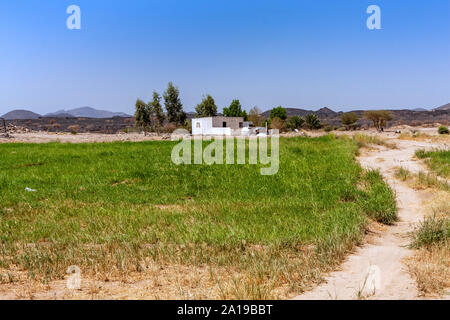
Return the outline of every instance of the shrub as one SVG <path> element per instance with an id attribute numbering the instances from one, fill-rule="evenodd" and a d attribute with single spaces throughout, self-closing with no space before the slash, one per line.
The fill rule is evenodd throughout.
<path id="1" fill-rule="evenodd" d="M 69 129 L 72 134 L 77 134 L 80 130 L 80 126 L 78 125 L 70 125 L 72 126 L 68 126 L 68 131 Z"/>
<path id="2" fill-rule="evenodd" d="M 420 149 L 416 151 L 415 154 L 417 158 L 422 159 L 429 157 L 429 153 L 427 152 L 423 149 Z"/>
<path id="3" fill-rule="evenodd" d="M 294 116 L 290 118 L 289 117 L 287 124 L 287 128 L 292 129 L 297 129 L 301 128 L 305 121 L 304 120 L 304 119 L 298 116 Z"/>
<path id="4" fill-rule="evenodd" d="M 441 134 L 449 134 L 449 130 L 448 128 L 444 126 L 440 126 L 438 129 L 438 133 Z"/>
<path id="5" fill-rule="evenodd" d="M 281 119 L 277 117 L 271 119 L 270 128 L 273 129 L 277 129 L 281 131 L 285 128 L 285 122 Z"/>
<path id="6" fill-rule="evenodd" d="M 424 247 L 428 247 L 434 244 L 440 244 L 444 243 L 448 241 L 450 237 L 450 220 L 444 217 L 430 216 L 425 219 L 420 225 L 418 229 L 412 234 L 412 247 L 417 248 Z"/>
<path id="7" fill-rule="evenodd" d="M 261 110 L 256 106 L 250 110 L 248 118 L 253 124 L 253 125 L 257 127 L 263 125 L 263 120 L 264 120 L 261 114 Z"/>
<path id="8" fill-rule="evenodd" d="M 168 124 L 164 125 L 163 130 L 164 133 L 173 133 L 177 128 L 177 127 L 175 123 L 166 123 Z"/>
<path id="9" fill-rule="evenodd" d="M 315 114 L 308 114 L 305 118 L 306 125 L 307 125 L 309 129 L 317 129 L 321 128 L 321 124 L 319 119 L 318 118 Z"/>
<path id="10" fill-rule="evenodd" d="M 399 168 L 398 167 L 395 173 L 395 176 L 399 179 L 403 181 L 404 181 L 408 180 L 411 176 L 411 172 L 408 170 L 402 167 Z"/>
<path id="11" fill-rule="evenodd" d="M 341 115 L 341 121 L 343 125 L 350 129 L 351 128 L 355 126 L 357 121 L 358 121 L 358 116 L 353 112 L 348 112 L 350 113 L 345 113 Z"/>
<path id="12" fill-rule="evenodd" d="M 191 134 L 192 132 L 192 121 L 190 120 L 188 121 L 186 121 L 184 125 L 181 128 L 186 130 L 190 132 Z"/>

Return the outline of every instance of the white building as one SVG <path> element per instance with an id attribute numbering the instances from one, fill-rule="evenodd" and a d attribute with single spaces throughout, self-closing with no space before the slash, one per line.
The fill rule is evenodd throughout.
<path id="1" fill-rule="evenodd" d="M 235 135 L 237 136 L 242 135 L 247 135 L 250 130 L 249 128 L 251 124 L 250 122 L 246 122 L 243 117 L 228 117 L 219 116 L 215 117 L 196 118 L 192 119 L 192 135 L 224 135 L 228 136 Z"/>

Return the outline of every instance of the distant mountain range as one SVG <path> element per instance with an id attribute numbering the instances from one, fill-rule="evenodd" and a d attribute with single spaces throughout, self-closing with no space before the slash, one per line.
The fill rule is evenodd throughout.
<path id="1" fill-rule="evenodd" d="M 126 113 L 118 112 L 114 112 L 102 110 L 98 110 L 90 107 L 82 107 L 78 108 L 69 110 L 61 110 L 53 113 L 49 113 L 43 116 L 27 110 L 14 110 L 5 114 L 1 117 L 7 120 L 14 120 L 33 119 L 37 119 L 41 117 L 49 117 L 64 118 L 73 117 L 96 118 L 102 118 L 125 117 L 132 117 Z"/>
<path id="2" fill-rule="evenodd" d="M 37 119 L 42 116 L 40 115 L 27 110 L 13 110 L 1 116 L 3 118 L 7 120 L 22 119 Z"/>
<path id="3" fill-rule="evenodd" d="M 114 112 L 102 110 L 98 110 L 90 107 L 83 107 L 69 110 L 61 110 L 54 113 L 50 113 L 45 115 L 45 117 L 53 117 L 64 116 L 70 115 L 74 117 L 100 118 L 124 117 L 130 117 L 130 115 L 120 112 Z"/>
<path id="4" fill-rule="evenodd" d="M 294 108 L 285 108 L 287 113 L 287 117 L 295 116 L 299 116 L 303 117 L 309 114 L 313 114 L 317 115 L 321 119 L 330 119 L 338 117 L 345 112 L 341 111 L 337 112 L 325 107 L 316 111 L 304 109 Z M 413 117 L 422 114 L 431 114 L 435 112 L 446 111 L 450 111 L 450 103 L 437 108 L 432 110 L 428 110 L 423 108 L 410 109 L 396 110 L 390 110 L 395 115 L 399 115 L 401 119 L 401 117 L 405 116 L 409 116 Z M 366 110 L 354 110 L 350 112 L 355 112 L 358 116 L 362 116 Z M 271 110 L 268 110 L 264 112 L 262 114 L 263 117 L 269 117 Z"/>
<path id="5" fill-rule="evenodd" d="M 442 106 L 435 109 L 433 110 L 450 110 L 450 103 L 447 104 Z"/>
<path id="6" fill-rule="evenodd" d="M 83 107 L 69 110 L 60 110 L 56 112 L 47 114 L 43 116 L 27 110 L 13 110 L 1 116 L 7 120 L 21 120 L 36 119 L 44 117 L 51 118 L 55 117 L 58 118 L 80 118 L 102 118 L 125 117 L 133 117 L 125 113 L 100 110 L 89 107 Z M 431 110 L 429 110 L 422 108 L 399 110 L 392 110 L 394 117 L 398 119 L 403 119 L 426 118 L 440 116 L 441 111 L 445 113 L 450 110 L 450 103 Z M 295 115 L 304 117 L 305 116 L 312 113 L 317 115 L 321 119 L 339 119 L 342 112 L 336 112 L 326 107 L 315 111 L 296 108 L 286 108 L 288 118 Z M 356 110 L 355 113 L 360 117 L 362 117 L 364 110 Z M 194 112 L 187 112 L 188 118 L 196 117 Z M 269 117 L 270 113 L 270 110 L 261 113 L 265 117 Z"/>

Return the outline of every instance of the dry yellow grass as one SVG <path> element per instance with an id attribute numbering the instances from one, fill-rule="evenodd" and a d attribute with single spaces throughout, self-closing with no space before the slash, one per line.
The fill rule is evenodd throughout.
<path id="1" fill-rule="evenodd" d="M 417 132 L 403 133 L 398 136 L 398 139 L 401 140 L 424 141 L 435 142 L 446 142 L 450 141 L 450 136 L 448 135 L 432 135 L 418 131 Z"/>
<path id="2" fill-rule="evenodd" d="M 450 186 L 447 181 L 441 178 L 435 174 L 421 171 L 417 173 L 413 173 L 406 169 L 402 167 L 398 167 L 395 173 L 396 177 L 401 180 L 407 182 L 410 187 L 416 190 L 434 189 L 446 191 L 450 191 Z"/>
<path id="3" fill-rule="evenodd" d="M 428 248 L 422 248 L 418 250 L 412 258 L 407 261 L 407 265 L 411 273 L 416 280 L 418 288 L 423 295 L 434 294 L 442 294 L 445 290 L 445 289 L 450 287 L 450 245 L 445 245 L 443 246 L 435 246 Z"/>
<path id="4" fill-rule="evenodd" d="M 397 149 L 397 145 L 393 142 L 381 137 L 376 136 L 357 133 L 355 133 L 352 137 L 353 140 L 361 147 L 368 147 L 372 145 L 377 145 L 386 147 L 392 149 Z"/>
<path id="5" fill-rule="evenodd" d="M 127 274 L 110 273 L 100 272 L 96 274 L 81 274 L 81 290 L 69 290 L 66 286 L 66 279 L 51 282 L 46 284 L 30 278 L 27 272 L 18 267 L 7 269 L 0 269 L 2 276 L 0 284 L 0 299 L 134 299 L 169 300 L 178 299 L 283 299 L 292 297 L 294 292 L 302 291 L 320 281 L 323 268 L 320 262 L 312 256 L 313 248 L 305 248 L 296 255 L 288 254 L 283 259 L 289 259 L 291 266 L 279 264 L 276 274 L 260 274 L 265 272 L 255 264 L 254 270 L 247 271 L 231 267 L 218 267 L 186 265 L 170 261 L 162 262 L 147 258 L 140 262 L 140 272 L 131 272 Z M 267 253 L 265 248 L 253 248 L 253 255 L 260 254 L 261 264 L 269 264 L 274 262 Z M 342 259 L 341 254 L 337 259 Z"/>
<path id="6" fill-rule="evenodd" d="M 441 242 L 419 248 L 416 252 L 414 256 L 406 261 L 408 267 L 410 272 L 416 280 L 418 288 L 423 295 L 442 295 L 450 286 L 450 244 L 448 239 Z M 437 193 L 428 206 L 430 217 L 431 215 L 436 219 L 450 219 L 450 192 L 442 191 Z"/>

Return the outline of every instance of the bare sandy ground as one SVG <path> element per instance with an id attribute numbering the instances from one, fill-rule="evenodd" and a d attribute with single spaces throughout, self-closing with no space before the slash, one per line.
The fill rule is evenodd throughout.
<path id="1" fill-rule="evenodd" d="M 129 141 L 134 142 L 143 141 L 166 140 L 170 139 L 170 134 L 162 134 L 158 136 L 154 134 L 149 134 L 145 136 L 139 133 L 125 133 L 111 134 L 89 133 L 80 133 L 76 134 L 64 133 L 38 132 L 33 132 L 29 133 L 11 133 L 11 138 L 5 138 L 0 135 L 0 143 L 47 143 L 51 142 L 72 143 L 114 142 L 117 141 Z M 408 133 L 412 131 L 417 130 L 432 137 L 437 135 L 437 128 L 415 128 L 408 126 L 393 127 L 388 132 L 379 133 L 375 130 L 366 130 L 345 132 L 334 131 L 333 133 L 337 135 L 352 135 L 357 133 L 380 136 L 386 138 L 394 138 L 398 137 L 394 130 L 400 130 L 404 133 Z M 306 135 L 312 137 L 321 136 L 328 133 L 321 131 L 302 131 L 298 133 L 281 134 L 284 136 L 290 137 L 295 136 L 304 136 Z"/>
<path id="2" fill-rule="evenodd" d="M 425 216 L 423 202 L 431 197 L 430 191 L 418 191 L 395 179 L 395 168 L 403 167 L 413 172 L 426 171 L 424 165 L 414 157 L 415 150 L 423 148 L 429 149 L 449 147 L 443 144 L 395 139 L 398 149 L 388 149 L 384 147 L 379 147 L 375 150 L 363 152 L 359 158 L 362 167 L 379 169 L 389 185 L 394 191 L 397 197 L 399 220 L 395 225 L 374 232 L 365 245 L 359 248 L 342 264 L 341 269 L 327 276 L 324 283 L 313 290 L 297 297 L 294 299 L 303 300 L 341 299 L 347 300 L 354 299 L 378 299 L 389 300 L 394 299 L 407 300 L 421 298 L 415 282 L 410 275 L 404 263 L 405 259 L 413 255 L 414 251 L 408 248 L 409 241 L 408 233 L 414 230 L 414 226 Z"/>

